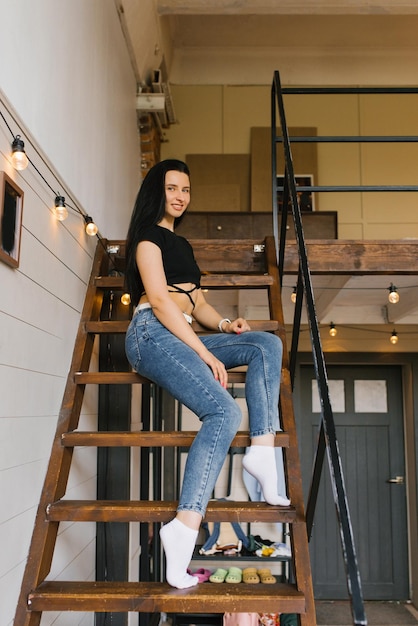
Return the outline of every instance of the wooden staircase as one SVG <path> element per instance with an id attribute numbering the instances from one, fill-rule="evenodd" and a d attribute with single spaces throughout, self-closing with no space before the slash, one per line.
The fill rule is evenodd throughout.
<path id="1" fill-rule="evenodd" d="M 262 502 L 210 501 L 205 521 L 280 522 L 289 524 L 292 553 L 292 583 L 260 584 L 201 584 L 190 589 L 176 590 L 164 582 L 93 582 L 48 580 L 60 522 L 167 522 L 175 515 L 176 501 L 85 501 L 64 499 L 74 448 L 80 446 L 111 447 L 188 447 L 193 440 L 194 432 L 82 432 L 77 430 L 86 385 L 144 384 L 150 382 L 133 372 L 99 372 L 89 371 L 95 337 L 103 333 L 126 333 L 128 321 L 99 321 L 105 290 L 123 290 L 123 277 L 112 271 L 117 266 L 123 271 L 124 241 L 99 241 L 77 335 L 71 364 L 36 520 L 14 624 L 18 626 L 34 626 L 40 624 L 42 613 L 49 611 L 172 613 L 278 612 L 299 614 L 300 626 L 315 626 L 316 622 L 302 489 L 301 473 L 292 400 L 292 395 L 278 272 L 273 237 L 268 237 L 263 242 L 251 240 L 228 241 L 196 240 L 192 242 L 197 261 L 203 272 L 202 287 L 221 289 L 267 289 L 269 297 L 270 321 L 250 321 L 252 329 L 273 332 L 280 336 L 284 346 L 280 406 L 283 431 L 276 436 L 276 445 L 284 447 L 285 472 L 291 507 L 270 506 Z M 248 432 L 239 432 L 233 442 L 232 446 L 245 446 L 249 444 Z M 236 371 L 229 374 L 230 383 L 245 382 L 245 373 Z M 197 332 L 208 331 L 195 324 Z M 110 253 L 110 245 L 120 252 Z"/>

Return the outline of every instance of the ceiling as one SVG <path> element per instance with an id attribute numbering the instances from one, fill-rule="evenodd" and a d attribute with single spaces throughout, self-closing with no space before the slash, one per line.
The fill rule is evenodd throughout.
<path id="1" fill-rule="evenodd" d="M 373 11 L 352 11 L 333 13 L 303 10 L 307 3 L 301 3 L 298 11 L 275 12 L 270 14 L 261 8 L 264 3 L 260 1 L 260 9 L 252 2 L 222 3 L 226 5 L 252 5 L 252 11 L 215 11 L 214 6 L 220 3 L 207 2 L 211 10 L 198 9 L 181 12 L 171 11 L 162 13 L 168 22 L 174 48 L 226 48 L 237 47 L 257 49 L 271 47 L 290 47 L 305 48 L 319 45 L 323 48 L 360 47 L 375 48 L 384 45 L 388 47 L 405 47 L 416 44 L 416 15 L 418 11 L 418 3 L 415 2 L 413 15 L 403 13 L 398 6 L 392 6 L 391 10 Z M 196 5 L 192 2 L 183 2 L 182 5 Z"/>
<path id="2" fill-rule="evenodd" d="M 315 67 L 309 64 L 312 59 L 328 58 L 327 71 L 332 70 L 332 59 L 336 56 L 348 58 L 349 66 L 355 65 L 355 75 L 358 79 L 365 55 L 372 54 L 380 60 L 383 70 L 394 54 L 398 60 L 403 55 L 418 55 L 417 37 L 418 27 L 418 0 L 114 0 L 125 32 L 139 84 L 148 82 L 152 71 L 163 64 L 167 71 L 166 79 L 171 82 L 234 84 L 271 84 L 272 69 L 276 69 L 279 58 L 283 84 L 292 84 L 295 79 L 295 68 L 301 58 L 301 67 L 307 66 L 306 80 L 315 80 Z M 403 80 L 404 64 L 398 63 L 399 80 Z M 342 78 L 338 71 L 333 79 Z"/>
<path id="3" fill-rule="evenodd" d="M 165 39 L 165 57 L 171 59 L 171 79 L 184 80 L 184 73 L 190 81 L 190 67 L 196 68 L 194 62 L 198 59 L 206 79 L 212 81 L 211 65 L 218 54 L 232 66 L 232 55 L 238 55 L 245 62 L 248 81 L 255 84 L 264 77 L 263 67 L 268 67 L 269 79 L 271 72 L 270 59 L 281 59 L 283 83 L 289 84 L 286 73 L 291 77 L 291 67 L 287 68 L 285 58 L 295 59 L 301 57 L 343 55 L 364 56 L 372 51 L 383 57 L 389 52 L 397 55 L 417 48 L 418 4 L 415 0 L 179 0 L 156 0 L 155 4 L 158 16 L 168 35 Z M 238 72 L 239 81 L 246 77 Z M 260 62 L 254 66 L 255 56 Z"/>
<path id="4" fill-rule="evenodd" d="M 399 84 L 416 84 L 416 65 L 412 83 L 402 73 L 401 57 L 418 59 L 418 0 L 115 0 L 128 43 L 139 83 L 147 81 L 152 70 L 159 66 L 165 68 L 167 82 L 189 82 L 193 80 L 201 84 L 237 82 L 249 84 L 271 84 L 272 72 L 269 64 L 267 82 L 262 68 L 266 60 L 285 54 L 287 62 L 282 63 L 289 77 L 281 82 L 288 84 L 299 81 L 291 73 L 298 59 L 302 64 L 312 57 L 332 59 L 336 56 L 357 59 L 357 74 L 366 55 L 376 55 L 384 70 L 386 58 L 396 57 L 399 69 Z M 418 275 L 386 276 L 342 277 L 313 276 L 313 282 L 319 323 L 323 324 L 380 326 L 385 329 L 401 325 L 409 329 L 418 323 Z M 295 282 L 294 277 L 285 277 L 283 298 L 286 321 L 291 321 L 294 306 L 289 299 Z M 392 282 L 397 286 L 400 296 L 399 304 L 390 305 L 388 301 L 388 287 Z M 223 67 L 230 67 L 231 75 L 220 75 L 220 64 L 213 74 L 213 58 L 219 58 Z M 247 302 L 235 304 L 240 311 L 251 309 L 251 303 Z M 312 72 L 307 80 L 300 73 L 299 84 L 307 85 L 312 74 L 312 85 L 315 79 Z M 237 57 L 247 70 L 237 72 L 235 62 Z M 331 80 L 341 80 L 338 70 Z"/>

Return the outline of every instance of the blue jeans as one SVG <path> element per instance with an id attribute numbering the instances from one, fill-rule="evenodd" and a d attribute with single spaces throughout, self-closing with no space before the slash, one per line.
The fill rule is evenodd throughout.
<path id="1" fill-rule="evenodd" d="M 126 336 L 126 354 L 134 370 L 167 390 L 170 394 L 196 414 L 201 422 L 201 427 L 190 448 L 186 464 L 178 510 L 195 511 L 203 516 L 232 441 L 239 427 L 242 417 L 240 408 L 228 391 L 215 380 L 212 372 L 194 350 L 176 337 L 161 324 L 149 308 L 137 312 L 130 323 Z M 212 334 L 199 337 L 205 345 L 228 369 L 248 364 L 245 389 L 246 399 L 249 413 L 250 437 L 274 433 L 278 415 L 278 405 L 282 355 L 282 343 L 278 337 L 269 333 L 252 331 L 239 334 Z"/>

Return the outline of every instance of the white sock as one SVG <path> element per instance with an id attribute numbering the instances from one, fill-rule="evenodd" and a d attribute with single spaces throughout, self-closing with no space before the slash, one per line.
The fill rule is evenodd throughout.
<path id="1" fill-rule="evenodd" d="M 277 493 L 277 472 L 275 452 L 274 447 L 256 445 L 252 445 L 247 450 L 242 462 L 244 469 L 252 475 L 260 483 L 265 501 L 271 505 L 290 506 L 290 501 L 286 496 L 282 496 Z"/>
<path id="2" fill-rule="evenodd" d="M 172 521 L 162 527 L 160 531 L 160 537 L 165 551 L 167 564 L 166 573 L 167 582 L 172 586 L 181 589 L 191 587 L 198 583 L 198 578 L 187 573 L 187 569 L 190 562 L 198 535 L 198 531 L 188 527 L 175 517 Z"/>

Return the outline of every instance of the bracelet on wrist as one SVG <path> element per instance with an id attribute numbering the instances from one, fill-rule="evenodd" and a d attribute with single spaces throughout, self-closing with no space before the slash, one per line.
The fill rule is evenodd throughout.
<path id="1" fill-rule="evenodd" d="M 222 327 L 223 323 L 226 322 L 230 324 L 231 322 L 231 320 L 227 318 L 222 318 L 218 324 L 219 331 L 222 333 L 225 332 Z"/>

